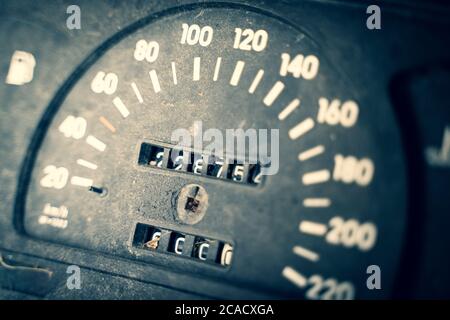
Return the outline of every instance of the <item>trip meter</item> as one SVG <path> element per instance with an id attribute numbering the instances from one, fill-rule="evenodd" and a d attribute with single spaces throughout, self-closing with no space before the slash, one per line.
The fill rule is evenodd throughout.
<path id="1" fill-rule="evenodd" d="M 399 132 L 392 109 L 385 103 L 380 104 L 353 89 L 356 79 L 351 79 L 334 59 L 327 45 L 310 37 L 302 25 L 294 25 L 272 14 L 241 5 L 204 4 L 180 7 L 137 21 L 104 43 L 75 71 L 50 104 L 34 136 L 22 174 L 21 197 L 16 204 L 20 226 L 30 237 L 95 251 L 236 285 L 269 292 L 284 297 L 304 297 L 308 299 L 350 299 L 388 296 L 395 276 L 405 223 L 405 167 Z M 262 174 L 265 163 L 232 161 L 193 146 L 180 147 L 171 140 L 173 132 L 181 128 L 199 136 L 209 129 L 279 130 L 279 140 L 269 142 L 279 148 L 278 173 L 271 175 Z M 366 285 L 366 267 L 375 263 L 383 269 L 383 290 L 368 291 Z"/>

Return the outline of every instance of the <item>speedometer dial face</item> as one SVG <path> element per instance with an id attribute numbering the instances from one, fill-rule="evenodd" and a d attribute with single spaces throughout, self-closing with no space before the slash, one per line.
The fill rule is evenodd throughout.
<path id="1" fill-rule="evenodd" d="M 353 89 L 358 79 L 349 78 L 341 67 L 327 57 L 331 48 L 305 33 L 302 26 L 293 25 L 269 14 L 238 6 L 193 6 L 169 11 L 137 22 L 103 45 L 80 66 L 49 107 L 30 148 L 35 157 L 28 162 L 29 181 L 24 189 L 23 227 L 28 235 L 63 245 L 102 252 L 139 262 L 269 293 L 276 296 L 315 299 L 344 299 L 382 297 L 390 294 L 402 244 L 405 215 L 405 175 L 398 128 L 392 111 L 387 104 L 374 104 L 371 98 Z M 225 133 L 227 129 L 279 130 L 279 140 L 270 141 L 279 147 L 279 171 L 273 175 L 261 175 L 259 167 L 231 162 L 226 165 L 206 152 L 189 146 L 176 158 L 170 157 L 177 150 L 171 139 L 173 132 L 181 127 L 197 136 L 213 128 Z M 372 264 L 379 265 L 383 274 L 383 290 L 368 291 L 366 268 Z"/>

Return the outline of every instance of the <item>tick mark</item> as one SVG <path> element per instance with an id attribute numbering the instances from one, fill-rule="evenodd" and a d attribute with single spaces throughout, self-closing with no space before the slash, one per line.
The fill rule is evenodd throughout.
<path id="1" fill-rule="evenodd" d="M 116 131 L 115 127 L 104 117 L 102 116 L 100 116 L 99 121 L 108 129 L 112 132 L 115 133 Z"/>

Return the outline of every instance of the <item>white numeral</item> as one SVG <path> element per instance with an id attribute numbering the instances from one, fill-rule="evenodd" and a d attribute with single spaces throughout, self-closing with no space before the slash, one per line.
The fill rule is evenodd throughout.
<path id="1" fill-rule="evenodd" d="M 95 93 L 100 93 L 104 92 L 105 94 L 110 95 L 114 93 L 116 91 L 118 83 L 118 78 L 116 74 L 112 73 L 106 73 L 102 71 L 99 71 L 94 78 L 91 83 L 91 90 Z"/>
<path id="2" fill-rule="evenodd" d="M 196 160 L 195 161 L 193 167 L 193 173 L 196 174 L 200 174 L 202 173 L 203 165 L 203 159 L 201 158 Z"/>
<path id="3" fill-rule="evenodd" d="M 339 283 L 337 280 L 332 278 L 324 279 L 319 275 L 313 275 L 308 278 L 308 284 L 312 286 L 307 290 L 306 295 L 307 299 L 318 300 L 352 300 L 354 297 L 354 289 L 353 285 L 349 282 L 343 282 Z"/>
<path id="4" fill-rule="evenodd" d="M 232 180 L 235 181 L 242 181 L 244 177 L 244 166 L 242 165 L 236 165 L 232 173 Z"/>
<path id="5" fill-rule="evenodd" d="M 189 25 L 183 22 L 182 27 L 183 31 L 182 32 L 182 37 L 180 42 L 181 44 L 196 45 L 197 43 L 204 47 L 208 46 L 211 42 L 213 37 L 213 29 L 209 26 L 200 27 L 198 24 Z"/>
<path id="6" fill-rule="evenodd" d="M 139 61 L 143 61 L 144 59 L 149 62 L 154 62 L 158 58 L 159 52 L 159 46 L 158 42 L 154 41 L 147 42 L 146 40 L 142 39 L 138 41 L 137 41 L 134 53 L 134 56 L 135 60 Z"/>
<path id="7" fill-rule="evenodd" d="M 242 50 L 246 51 L 250 51 L 252 50 L 257 52 L 261 52 L 266 48 L 268 40 L 268 33 L 264 30 L 259 30 L 255 31 L 251 29 L 247 29 L 243 30 L 240 28 L 235 28 L 235 38 L 233 48 Z"/>
<path id="8" fill-rule="evenodd" d="M 150 161 L 150 165 L 159 167 L 160 168 L 162 167 L 164 155 L 164 152 L 158 152 L 156 155 L 155 160 Z"/>
<path id="9" fill-rule="evenodd" d="M 68 138 L 81 139 L 84 135 L 86 131 L 87 123 L 87 122 L 84 118 L 80 117 L 75 117 L 71 115 L 70 115 L 62 122 L 58 128 L 59 131 L 64 134 L 64 136 Z"/>
<path id="10" fill-rule="evenodd" d="M 369 185 L 372 180 L 374 173 L 374 165 L 371 159 L 367 158 L 358 159 L 353 156 L 345 156 L 338 154 L 334 157 L 335 163 L 333 174 L 333 179 L 336 181 L 341 181 L 347 184 L 355 182 L 361 186 L 365 186 Z"/>
<path id="11" fill-rule="evenodd" d="M 64 188 L 67 182 L 69 176 L 69 172 L 66 168 L 62 167 L 58 167 L 51 165 L 45 167 L 43 171 L 45 175 L 44 176 L 40 181 L 40 185 L 43 187 L 50 188 L 60 189 Z"/>
<path id="12" fill-rule="evenodd" d="M 344 220 L 342 217 L 333 217 L 329 223 L 330 229 L 325 238 L 328 243 L 336 245 L 342 245 L 347 248 L 350 248 L 356 246 L 362 251 L 367 251 L 373 248 L 375 244 L 377 236 L 377 227 L 372 223 L 368 222 L 361 224 L 355 219 Z"/>
<path id="13" fill-rule="evenodd" d="M 330 104 L 328 99 L 322 97 L 319 100 L 319 109 L 317 117 L 317 121 L 320 123 L 325 123 L 332 126 L 340 124 L 345 127 L 350 127 L 354 125 L 358 119 L 359 109 L 358 105 L 353 101 L 347 101 L 341 104 L 341 101 L 337 99 L 332 100 Z"/>
<path id="14" fill-rule="evenodd" d="M 286 76 L 290 73 L 293 77 L 298 78 L 302 77 L 307 80 L 310 80 L 315 78 L 318 72 L 319 66 L 319 61 L 317 57 L 313 55 L 306 56 L 299 54 L 292 60 L 288 53 L 284 53 L 281 55 L 282 63 L 281 61 L 280 74 L 282 76 Z"/>

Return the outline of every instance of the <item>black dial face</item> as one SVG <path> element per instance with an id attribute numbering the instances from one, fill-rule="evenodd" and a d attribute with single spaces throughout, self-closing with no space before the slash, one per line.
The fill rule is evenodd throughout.
<path id="1" fill-rule="evenodd" d="M 176 10 L 138 22 L 116 36 L 79 68 L 81 75 L 64 89 L 65 98 L 55 100 L 37 132 L 35 158 L 29 168 L 30 175 L 22 221 L 25 232 L 33 237 L 66 245 L 96 251 L 167 268 L 285 297 L 304 297 L 308 299 L 351 299 L 389 296 L 396 271 L 405 223 L 405 170 L 398 129 L 393 112 L 388 104 L 374 104 L 370 97 L 353 88 L 358 79 L 349 78 L 337 62 L 327 57 L 326 46 L 311 38 L 302 28 L 265 13 L 238 6 L 195 6 Z M 227 129 L 274 133 L 269 146 L 280 155 L 272 159 L 271 167 L 278 167 L 276 174 L 263 175 L 261 163 L 241 163 L 193 146 L 186 146 L 181 151 L 171 138 L 178 128 L 202 138 L 208 129 L 217 129 L 225 138 Z M 374 263 L 383 270 L 383 290 L 368 291 L 366 268 Z"/>

